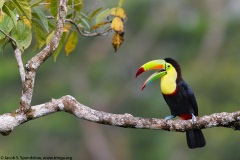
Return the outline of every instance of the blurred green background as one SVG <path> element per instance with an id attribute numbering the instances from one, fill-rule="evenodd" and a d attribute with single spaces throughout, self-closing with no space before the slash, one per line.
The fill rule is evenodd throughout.
<path id="1" fill-rule="evenodd" d="M 53 98 L 58 98 L 68 94 L 73 96 L 80 102 L 96 110 L 119 114 L 129 113 L 135 116 L 144 117 L 164 118 L 170 114 L 169 110 L 162 97 L 159 87 L 159 82 L 154 82 L 141 93 L 140 89 L 142 84 L 151 73 L 146 73 L 135 80 L 135 74 L 138 68 L 147 61 L 169 57 L 176 59 L 181 65 L 184 79 L 190 84 L 198 101 L 200 116 L 221 112 L 233 112 L 239 110 L 240 98 L 239 94 L 240 88 L 239 80 L 240 74 L 240 0 L 205 0 L 201 1 L 181 0 L 133 0 L 125 1 L 123 6 L 129 19 L 125 24 L 125 41 L 116 54 L 111 44 L 112 33 L 108 36 L 91 38 L 79 36 L 79 43 L 74 53 L 67 57 L 62 52 L 55 63 L 52 57 L 40 67 L 37 74 L 32 105 L 44 103 Z M 224 128 L 215 128 L 203 130 L 207 143 L 206 147 L 193 150 L 188 149 L 186 142 L 185 133 L 121 128 L 96 124 L 79 119 L 67 113 L 56 113 L 24 124 L 17 128 L 8 136 L 0 136 L 0 155 L 7 156 L 68 156 L 82 160 L 113 160 L 148 159 L 155 160 L 164 159 L 173 160 L 177 159 L 192 160 L 209 159 L 213 160 L 240 159 L 240 132 Z M 17 109 L 21 92 L 21 83 L 13 51 L 10 46 L 1 53 L 0 62 L 0 90 L 1 114 Z M 96 3 L 88 0 L 89 6 L 86 11 L 90 8 L 92 3 L 96 6 L 115 7 L 118 1 L 100 1 Z M 23 55 L 24 63 L 36 53 L 29 49 Z"/>

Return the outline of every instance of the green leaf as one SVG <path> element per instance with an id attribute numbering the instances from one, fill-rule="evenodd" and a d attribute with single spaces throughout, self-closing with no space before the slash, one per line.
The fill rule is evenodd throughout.
<path id="1" fill-rule="evenodd" d="M 13 22 L 10 17 L 6 14 L 4 16 L 0 15 L 0 29 L 3 30 L 6 34 L 10 34 L 9 33 L 12 29 L 14 25 Z M 6 37 L 5 36 L 4 34 L 0 32 L 0 40 Z"/>
<path id="2" fill-rule="evenodd" d="M 90 20 L 103 8 L 101 7 L 93 11 L 91 15 L 89 17 Z"/>
<path id="3" fill-rule="evenodd" d="M 53 54 L 54 56 L 54 60 L 56 63 L 56 60 L 65 42 L 67 38 L 68 34 L 68 32 L 63 32 L 63 34 L 58 46 L 54 52 Z"/>
<path id="4" fill-rule="evenodd" d="M 119 0 L 118 8 L 121 8 L 124 2 L 124 0 Z"/>
<path id="5" fill-rule="evenodd" d="M 66 43 L 65 47 L 65 51 L 67 56 L 75 49 L 78 41 L 78 36 L 77 31 L 75 31 L 71 33 Z"/>
<path id="6" fill-rule="evenodd" d="M 5 0 L 0 0 L 0 9 L 3 7 L 4 1 Z"/>
<path id="7" fill-rule="evenodd" d="M 73 6 L 72 8 L 74 8 L 74 10 L 79 11 L 82 9 L 84 2 L 84 0 L 69 0 L 68 3 L 68 4 L 70 7 Z"/>
<path id="8" fill-rule="evenodd" d="M 49 32 L 48 21 L 45 15 L 40 9 L 36 7 L 35 9 L 34 7 L 34 10 L 42 23 L 47 32 Z"/>
<path id="9" fill-rule="evenodd" d="M 80 13 L 78 16 L 80 19 L 79 18 L 80 21 L 84 18 L 88 20 L 90 23 L 90 21 L 89 17 L 85 14 L 81 12 Z"/>
<path id="10" fill-rule="evenodd" d="M 95 24 L 98 24 L 99 23 L 104 19 L 111 14 L 111 9 L 106 9 L 100 13 L 96 16 Z"/>
<path id="11" fill-rule="evenodd" d="M 0 40 L 1 47 L 0 48 L 0 53 L 2 53 L 2 55 L 5 48 L 9 43 L 10 45 L 10 41 L 9 40 L 5 38 L 5 39 Z"/>
<path id="12" fill-rule="evenodd" d="M 82 8 L 84 4 L 84 0 L 74 0 L 75 4 L 74 9 L 78 11 L 80 11 Z"/>
<path id="13" fill-rule="evenodd" d="M 33 8 L 37 6 L 41 3 L 47 0 L 38 0 L 40 1 L 36 1 L 33 5 L 32 3 L 31 8 Z"/>
<path id="14" fill-rule="evenodd" d="M 43 28 L 37 21 L 33 20 L 32 19 L 32 24 L 34 32 L 35 37 L 37 42 L 37 45 L 39 49 L 46 43 L 46 35 L 47 37 L 46 33 Z"/>
<path id="15" fill-rule="evenodd" d="M 48 33 L 49 31 L 49 30 L 53 29 L 54 30 L 55 29 L 55 25 L 51 23 L 53 23 L 54 22 L 46 21 L 48 22 L 47 27 L 48 25 Z M 36 14 L 38 13 L 33 12 L 32 15 L 33 19 L 37 19 L 37 20 L 41 21 L 38 15 Z"/>
<path id="16" fill-rule="evenodd" d="M 23 51 L 29 47 L 31 43 L 32 39 L 32 33 L 30 27 L 22 21 L 18 21 L 17 24 L 17 26 L 13 28 L 12 32 L 11 33 L 12 39 L 13 37 L 16 41 L 18 45 L 19 49 L 21 49 Z"/>
<path id="17" fill-rule="evenodd" d="M 48 21 L 48 26 L 52 29 L 54 30 L 55 29 L 55 25 Z"/>
<path id="18" fill-rule="evenodd" d="M 90 27 L 89 23 L 86 19 L 82 18 L 81 20 L 85 25 L 89 30 L 90 28 Z"/>
<path id="19" fill-rule="evenodd" d="M 50 31 L 50 35 L 49 33 L 46 39 L 46 44 L 48 45 L 50 42 L 53 36 L 54 36 L 55 31 L 54 29 L 51 33 Z"/>
<path id="20" fill-rule="evenodd" d="M 57 17 L 58 9 L 59 1 L 57 0 L 52 0 L 50 4 L 50 10 L 52 14 L 55 18 Z"/>
<path id="21" fill-rule="evenodd" d="M 4 13 L 6 13 L 12 20 L 15 26 L 17 25 L 17 22 L 15 14 L 5 5 L 3 5 L 2 9 Z"/>
<path id="22" fill-rule="evenodd" d="M 6 5 L 9 9 L 13 11 L 16 7 L 14 5 L 11 1 L 5 1 L 4 5 Z"/>
<path id="23" fill-rule="evenodd" d="M 32 17 L 31 12 L 31 7 L 27 0 L 12 0 L 13 3 L 16 7 L 17 8 L 20 10 L 19 13 L 20 16 L 25 15 L 30 22 L 31 22 Z"/>

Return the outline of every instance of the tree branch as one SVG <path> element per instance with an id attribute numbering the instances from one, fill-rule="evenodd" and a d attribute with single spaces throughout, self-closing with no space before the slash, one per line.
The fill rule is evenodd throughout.
<path id="1" fill-rule="evenodd" d="M 16 45 L 14 46 L 15 50 L 14 50 L 16 61 L 17 59 L 17 62 L 19 70 L 22 83 L 22 85 L 24 84 L 25 80 L 25 72 L 22 60 L 22 52 L 19 48 L 17 43 L 15 39 L 10 36 L 1 29 L 0 30 L 1 34 L 2 33 L 12 41 L 12 44 Z"/>
<path id="2" fill-rule="evenodd" d="M 30 109 L 33 92 L 34 84 L 35 81 L 36 71 L 41 65 L 44 62 L 49 58 L 57 47 L 62 36 L 65 23 L 65 19 L 67 14 L 67 0 L 60 0 L 59 2 L 57 18 L 56 25 L 56 29 L 53 37 L 49 44 L 41 51 L 30 60 L 28 62 L 26 65 L 26 71 L 25 82 L 23 86 L 22 97 L 21 95 L 20 101 L 19 108 L 18 112 L 25 112 L 29 109 Z"/>
<path id="3" fill-rule="evenodd" d="M 41 64 L 49 58 L 58 46 L 58 45 L 63 33 L 65 23 L 67 12 L 67 0 L 60 0 L 58 8 L 58 11 L 56 23 L 56 27 L 53 38 L 51 40 L 47 46 L 35 56 L 29 61 L 28 62 L 26 66 L 29 70 L 35 70 L 39 68 Z"/>
<path id="4" fill-rule="evenodd" d="M 0 32 L 10 39 L 13 43 L 14 41 L 14 43 L 17 47 L 17 43 L 15 39 L 10 36 L 1 29 L 0 28 Z"/>
<path id="5" fill-rule="evenodd" d="M 193 125 L 191 120 L 170 120 L 166 123 L 164 119 L 150 118 L 135 117 L 128 113 L 122 114 L 117 114 L 107 113 L 102 111 L 98 111 L 90 108 L 78 102 L 74 97 L 68 95 L 62 97 L 58 99 L 53 99 L 49 102 L 31 107 L 25 114 L 16 111 L 0 115 L 0 133 L 3 135 L 7 135 L 16 127 L 30 120 L 32 120 L 54 113 L 61 111 L 70 113 L 81 119 L 82 119 L 96 123 L 127 128 L 145 129 L 162 130 L 180 132 L 184 132 L 188 130 L 195 129 L 203 129 L 217 127 L 224 127 L 231 128 L 236 130 L 240 130 L 240 111 L 229 113 L 224 112 L 220 113 L 216 113 L 209 115 L 197 118 L 197 120 Z"/>
<path id="6" fill-rule="evenodd" d="M 25 82 L 25 71 L 22 59 L 22 52 L 18 47 L 14 50 L 16 61 L 17 59 L 17 62 L 19 70 L 22 83 L 23 86 Z"/>
<path id="7" fill-rule="evenodd" d="M 83 36 L 89 37 L 98 36 L 104 36 L 110 34 L 108 33 L 112 31 L 112 28 L 110 28 L 102 32 L 91 32 L 93 33 L 85 31 L 84 31 L 79 28 L 82 28 L 71 19 L 66 19 L 66 21 L 67 21 L 74 25 L 77 29 L 79 33 Z"/>
<path id="8" fill-rule="evenodd" d="M 102 32 L 90 32 L 82 30 L 80 26 L 72 19 L 66 19 L 66 21 L 74 25 L 79 33 L 83 36 L 88 37 L 103 36 L 110 34 L 108 33 L 112 31 L 112 28 L 110 28 L 106 30 L 105 30 Z M 54 19 L 54 17 L 52 16 L 46 16 L 46 18 L 50 19 Z"/>

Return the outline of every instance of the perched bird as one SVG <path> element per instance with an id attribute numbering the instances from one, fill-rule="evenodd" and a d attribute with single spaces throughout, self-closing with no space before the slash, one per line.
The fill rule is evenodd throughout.
<path id="1" fill-rule="evenodd" d="M 194 123 L 196 119 L 195 116 L 198 116 L 198 106 L 193 92 L 189 85 L 183 80 L 180 66 L 174 59 L 170 58 L 166 58 L 164 59 L 154 60 L 146 63 L 140 67 L 136 74 L 136 77 L 142 73 L 149 70 L 159 70 L 152 75 L 143 83 L 142 90 L 153 81 L 159 78 L 161 78 L 160 86 L 163 97 L 170 109 L 171 115 L 165 118 L 165 122 L 169 121 L 168 120 L 177 116 L 184 120 L 192 119 Z M 200 129 L 193 129 L 195 130 L 186 131 L 186 135 L 188 147 L 192 149 L 197 148 L 204 147 L 206 144 L 204 136 Z"/>

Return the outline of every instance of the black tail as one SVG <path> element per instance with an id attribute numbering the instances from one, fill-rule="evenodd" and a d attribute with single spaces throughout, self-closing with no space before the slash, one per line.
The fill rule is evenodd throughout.
<path id="1" fill-rule="evenodd" d="M 191 149 L 203 147 L 206 145 L 206 142 L 203 134 L 201 130 L 199 129 L 195 130 L 187 131 L 186 134 L 188 147 Z"/>

